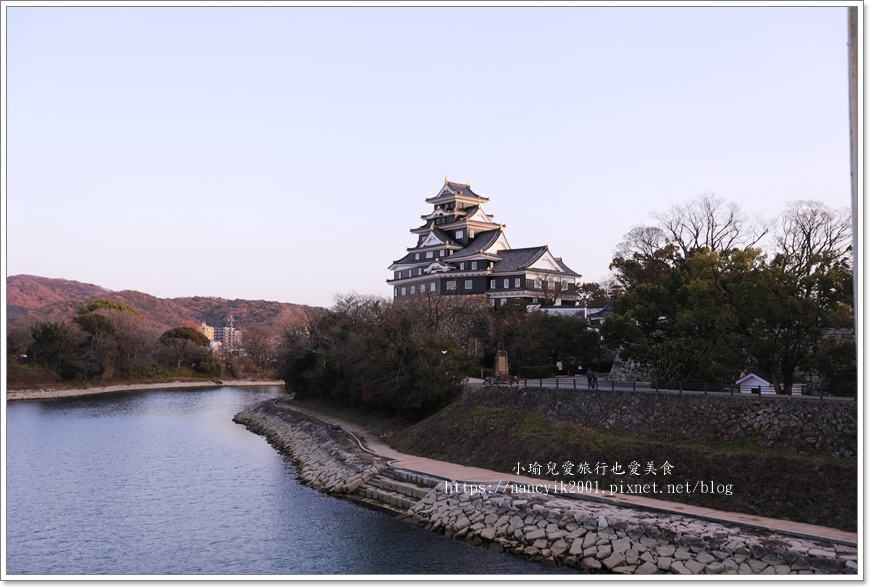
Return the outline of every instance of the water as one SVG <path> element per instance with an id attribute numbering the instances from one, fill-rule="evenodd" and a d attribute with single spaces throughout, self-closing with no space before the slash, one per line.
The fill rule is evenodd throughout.
<path id="1" fill-rule="evenodd" d="M 501 553 L 496 553 L 423 530 L 384 513 L 325 495 L 298 483 L 294 466 L 260 438 L 230 419 L 246 406 L 278 395 L 277 388 L 222 388 L 210 390 L 158 391 L 7 404 L 6 440 L 7 462 L 7 573 L 12 575 L 171 574 L 213 575 L 524 574 L 548 572 L 538 565 Z"/>

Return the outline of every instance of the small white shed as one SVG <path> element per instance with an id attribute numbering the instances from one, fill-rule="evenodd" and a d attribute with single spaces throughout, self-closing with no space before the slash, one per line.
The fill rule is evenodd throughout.
<path id="1" fill-rule="evenodd" d="M 753 393 L 760 394 L 775 394 L 775 389 L 772 381 L 768 381 L 766 377 L 761 376 L 753 372 L 752 372 L 747 375 L 737 380 L 736 383 L 739 387 L 740 392 L 749 394 Z"/>

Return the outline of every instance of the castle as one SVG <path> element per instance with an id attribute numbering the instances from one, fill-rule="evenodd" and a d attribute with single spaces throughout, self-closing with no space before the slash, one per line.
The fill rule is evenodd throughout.
<path id="1" fill-rule="evenodd" d="M 446 180 L 436 196 L 425 200 L 434 207 L 430 213 L 422 216 L 423 224 L 409 231 L 418 236 L 415 246 L 407 249 L 407 253 L 388 268 L 395 273 L 387 282 L 394 287 L 394 300 L 403 300 L 426 295 L 441 295 L 486 296 L 496 309 L 513 299 L 526 304 L 540 304 L 544 306 L 577 306 L 581 275 L 570 269 L 560 258 L 553 256 L 547 245 L 518 249 L 511 248 L 505 236 L 505 225 L 499 224 L 482 207 L 489 199 L 473 192 L 469 185 Z"/>

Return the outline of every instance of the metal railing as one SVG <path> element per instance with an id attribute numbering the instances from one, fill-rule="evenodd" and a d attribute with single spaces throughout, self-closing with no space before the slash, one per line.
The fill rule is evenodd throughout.
<path id="1" fill-rule="evenodd" d="M 748 391 L 735 384 L 722 384 L 706 382 L 646 382 L 640 381 L 618 382 L 603 378 L 593 380 L 591 387 L 586 375 L 583 375 L 532 379 L 521 377 L 500 378 L 490 377 L 482 381 L 481 385 L 541 388 L 570 389 L 581 391 L 589 390 L 632 391 L 702 395 L 723 395 L 770 398 L 797 398 L 821 400 L 844 400 L 857 401 L 857 390 L 853 388 L 838 388 L 814 389 L 806 387 L 793 388 L 791 394 L 778 394 L 772 391 L 762 391 L 758 388 Z"/>

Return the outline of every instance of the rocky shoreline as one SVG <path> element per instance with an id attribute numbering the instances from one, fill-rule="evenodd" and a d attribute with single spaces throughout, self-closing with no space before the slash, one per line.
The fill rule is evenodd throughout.
<path id="1" fill-rule="evenodd" d="M 161 389 L 206 388 L 228 386 L 238 387 L 251 386 L 284 386 L 284 381 L 215 380 L 207 381 L 184 382 L 176 381 L 161 383 L 139 383 L 81 388 L 53 388 L 21 390 L 6 390 L 6 401 L 13 401 L 54 399 L 144 390 Z"/>
<path id="2" fill-rule="evenodd" d="M 238 414 L 233 420 L 264 436 L 298 465 L 300 478 L 309 485 L 336 496 L 352 499 L 399 514 L 431 530 L 494 550 L 508 552 L 551 567 L 562 567 L 589 573 L 644 574 L 799 574 L 804 575 L 857 574 L 857 545 L 838 541 L 823 541 L 679 515 L 619 506 L 585 499 L 519 493 L 507 482 L 490 492 L 474 491 L 474 484 L 394 467 L 388 459 L 365 450 L 355 437 L 338 426 L 295 410 L 280 408 L 268 400 Z"/>

